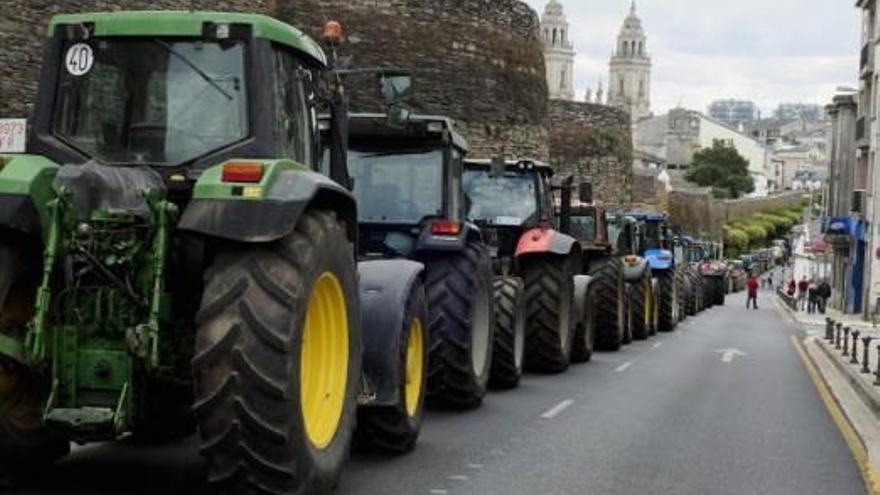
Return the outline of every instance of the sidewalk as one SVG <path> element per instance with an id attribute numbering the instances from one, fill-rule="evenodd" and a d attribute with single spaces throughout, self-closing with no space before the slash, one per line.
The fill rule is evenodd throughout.
<path id="1" fill-rule="evenodd" d="M 842 323 L 844 327 L 849 327 L 855 330 L 861 331 L 863 336 L 871 336 L 876 338 L 880 338 L 880 319 L 876 324 L 862 319 L 860 315 L 845 314 L 831 308 L 827 308 L 826 314 L 815 313 L 810 315 L 805 311 L 795 311 L 783 304 L 788 312 L 799 324 L 807 326 L 819 326 L 824 329 L 826 322 L 826 317 L 832 318 L 837 322 Z"/>

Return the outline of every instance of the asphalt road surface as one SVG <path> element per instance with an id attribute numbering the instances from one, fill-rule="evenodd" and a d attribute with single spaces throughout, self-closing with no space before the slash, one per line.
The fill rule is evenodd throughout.
<path id="1" fill-rule="evenodd" d="M 743 295 L 728 297 L 728 304 L 687 320 L 676 332 L 633 344 L 620 353 L 597 355 L 593 362 L 558 376 L 528 376 L 518 390 L 490 394 L 481 410 L 462 413 L 432 411 L 427 415 L 420 444 L 412 454 L 401 457 L 356 456 L 347 468 L 338 494 L 426 495 L 737 494 L 808 495 L 812 494 L 863 495 L 867 492 L 854 459 L 818 396 L 789 338 L 799 330 L 783 322 L 766 292 L 762 293 L 759 311 L 745 311 Z M 191 438 L 181 443 L 154 448 L 124 444 L 92 446 L 78 450 L 41 479 L 40 486 L 26 493 L 54 494 L 87 493 L 209 493 L 201 481 L 203 467 Z"/>

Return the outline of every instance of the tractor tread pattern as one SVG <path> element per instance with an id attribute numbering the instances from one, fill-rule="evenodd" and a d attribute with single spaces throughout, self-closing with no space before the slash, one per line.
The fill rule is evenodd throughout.
<path id="1" fill-rule="evenodd" d="M 522 368 L 523 356 L 516 356 L 516 348 L 515 343 L 518 322 L 523 324 L 519 331 L 525 331 L 523 310 L 524 286 L 522 280 L 508 275 L 494 278 L 493 285 L 493 291 L 495 318 L 495 327 L 493 356 L 490 380 L 490 386 L 497 389 L 513 389 L 519 384 L 522 374 Z"/>
<path id="2" fill-rule="evenodd" d="M 312 269 L 318 250 L 335 244 L 340 253 L 352 249 L 351 244 L 339 241 L 347 239 L 344 223 L 337 219 L 334 212 L 309 210 L 303 214 L 294 232 L 274 246 L 231 251 L 219 254 L 211 270 L 207 272 L 203 306 L 195 319 L 199 327 L 192 366 L 196 384 L 196 400 L 192 409 L 198 420 L 202 454 L 207 457 L 208 480 L 219 485 L 221 493 L 259 493 L 282 494 L 329 490 L 336 482 L 335 473 L 312 473 L 303 457 L 311 454 L 290 447 L 293 436 L 306 436 L 299 418 L 299 395 L 290 377 L 294 348 L 290 343 L 305 317 L 306 296 L 302 276 Z M 343 413 L 337 435 L 342 438 L 343 457 L 347 457 L 348 442 L 343 439 L 353 430 L 353 415 Z M 346 411 L 354 411 L 354 397 L 352 393 L 344 406 Z M 359 354 L 348 365 L 360 367 Z M 297 256 L 281 256 L 282 251 L 295 252 Z M 350 337 L 360 339 L 354 332 Z"/>
<path id="3" fill-rule="evenodd" d="M 540 256 L 526 260 L 522 272 L 525 288 L 526 323 L 525 362 L 526 367 L 540 372 L 559 373 L 565 371 L 570 365 L 574 328 L 573 315 L 574 299 L 573 275 L 568 257 L 560 256 Z M 560 311 L 563 304 L 563 298 L 568 298 L 569 316 L 568 343 L 567 348 L 561 341 L 560 335 L 562 322 Z"/>
<path id="4" fill-rule="evenodd" d="M 598 300 L 595 305 L 597 312 L 595 319 L 596 325 L 594 330 L 596 347 L 600 350 L 614 352 L 620 350 L 623 345 L 625 328 L 621 328 L 621 305 L 619 300 L 623 283 L 621 261 L 615 257 L 597 262 L 592 268 L 590 272 L 594 279 L 593 284 L 596 288 L 593 293 Z"/>
<path id="5" fill-rule="evenodd" d="M 488 252 L 482 244 L 470 243 L 462 252 L 448 255 L 432 255 L 426 262 L 426 288 L 429 317 L 428 329 L 430 345 L 428 364 L 427 399 L 431 404 L 459 408 L 474 408 L 481 404 L 487 388 L 489 373 L 478 377 L 473 368 L 471 350 L 474 312 L 477 299 L 474 294 L 480 289 L 481 277 L 487 289 L 491 291 L 491 263 Z"/>
<path id="6" fill-rule="evenodd" d="M 659 283 L 659 315 L 658 330 L 661 332 L 670 332 L 674 331 L 678 323 L 674 306 L 679 301 L 674 297 L 675 293 L 678 289 L 676 282 L 677 277 L 675 268 L 662 271 L 657 275 Z"/>

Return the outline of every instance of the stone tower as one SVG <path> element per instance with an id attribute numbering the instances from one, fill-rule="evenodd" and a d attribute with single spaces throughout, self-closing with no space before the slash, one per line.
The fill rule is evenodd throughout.
<path id="1" fill-rule="evenodd" d="M 617 44 L 610 62 L 610 73 L 608 93 L 608 104 L 620 108 L 629 112 L 633 123 L 651 115 L 650 106 L 651 71 L 652 63 L 647 51 L 647 39 L 640 19 L 637 15 L 635 0 L 633 0 L 630 11 L 617 38 Z"/>
<path id="2" fill-rule="evenodd" d="M 569 39 L 569 25 L 564 14 L 563 7 L 557 0 L 549 0 L 541 19 L 541 33 L 544 49 L 549 97 L 555 99 L 574 100 L 575 96 L 573 81 L 573 76 L 575 53 L 573 45 Z"/>

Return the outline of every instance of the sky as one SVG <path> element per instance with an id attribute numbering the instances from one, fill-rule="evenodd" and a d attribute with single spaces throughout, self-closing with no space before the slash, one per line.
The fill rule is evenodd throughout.
<path id="1" fill-rule="evenodd" d="M 853 0 L 637 0 L 637 10 L 648 37 L 647 48 L 653 60 L 652 85 L 652 111 L 657 115 L 678 106 L 704 111 L 711 101 L 721 98 L 753 99 L 766 115 L 781 102 L 829 103 L 838 86 L 857 87 L 859 65 L 861 16 Z M 588 86 L 595 90 L 601 78 L 607 88 L 609 58 L 624 18 L 628 13 L 631 0 L 558 0 L 564 5 L 577 55 L 575 66 L 575 85 L 581 100 Z M 540 14 L 547 0 L 524 0 Z"/>

